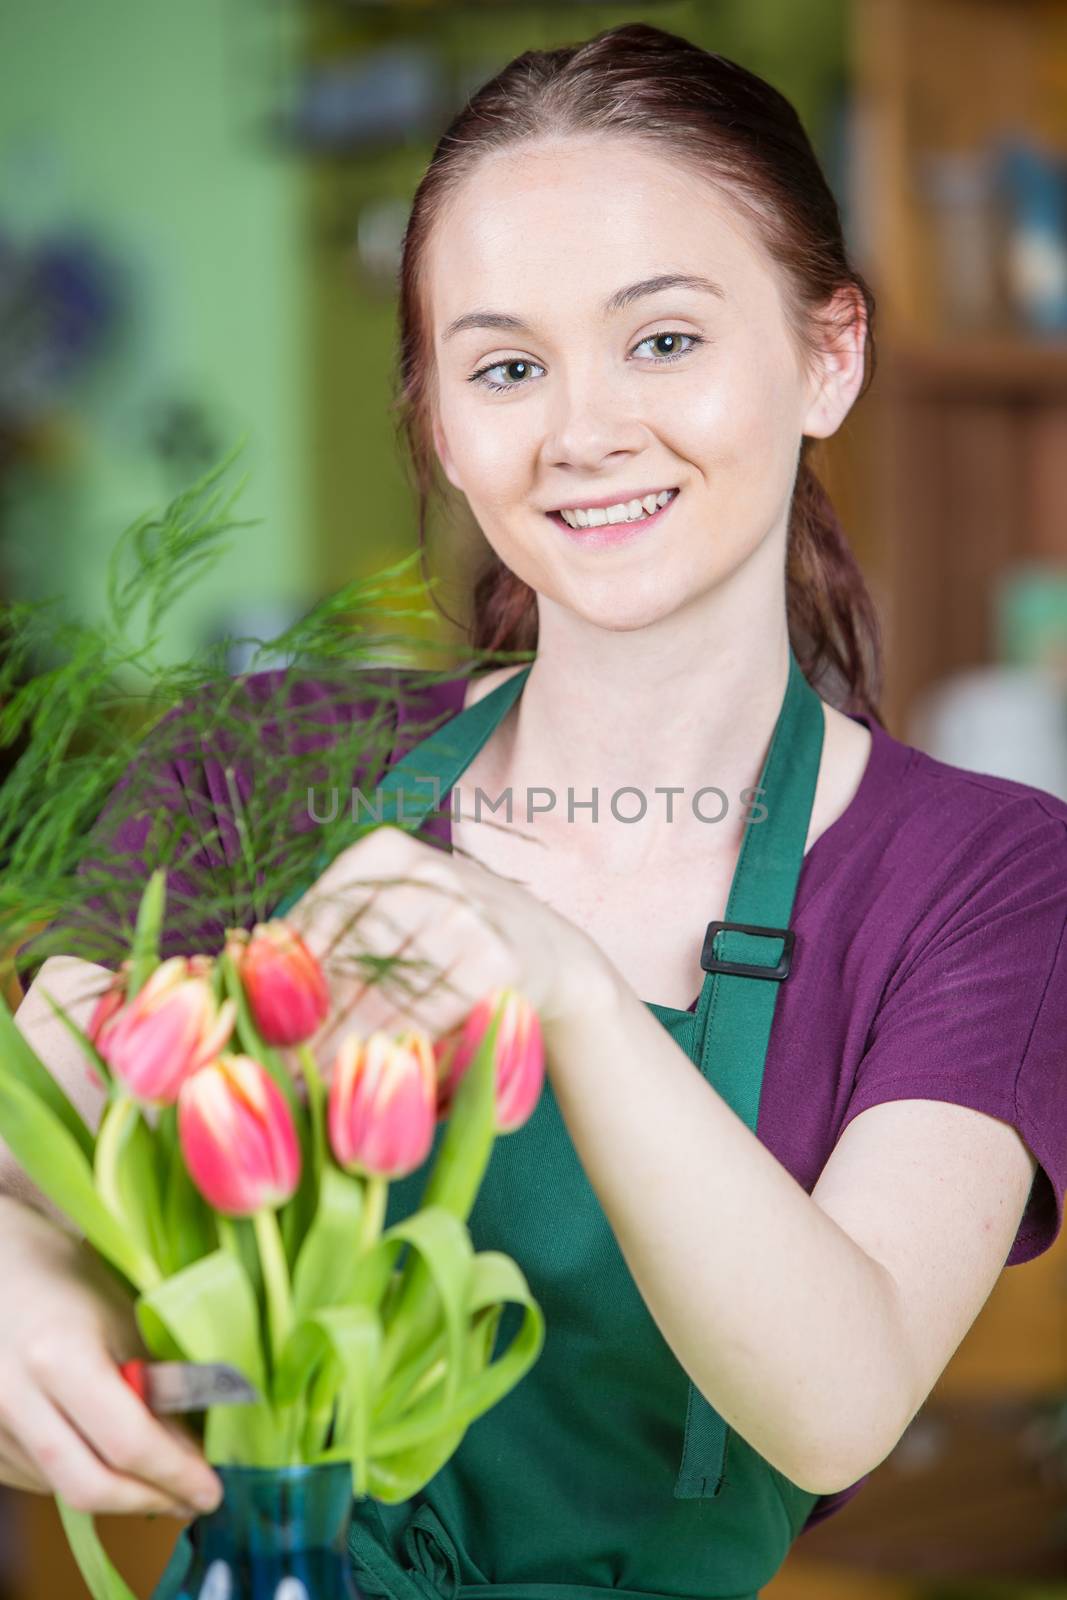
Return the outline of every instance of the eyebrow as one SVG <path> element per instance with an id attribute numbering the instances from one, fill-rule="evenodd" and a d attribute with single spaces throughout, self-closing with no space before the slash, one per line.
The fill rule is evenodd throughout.
<path id="1" fill-rule="evenodd" d="M 608 315 L 620 311 L 641 298 L 670 289 L 691 289 L 711 294 L 725 300 L 726 294 L 721 285 L 703 276 L 672 273 L 658 275 L 626 286 L 614 292 L 603 304 L 603 312 Z M 450 323 L 442 336 L 445 342 L 462 331 L 487 328 L 527 333 L 533 330 L 520 318 L 511 314 L 486 310 L 478 310 L 462 315 Z"/>

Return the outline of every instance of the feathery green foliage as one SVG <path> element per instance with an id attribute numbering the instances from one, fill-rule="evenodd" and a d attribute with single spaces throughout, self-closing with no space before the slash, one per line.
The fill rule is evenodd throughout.
<path id="1" fill-rule="evenodd" d="M 227 926 L 250 926 L 313 877 L 313 860 L 352 837 L 350 790 L 358 783 L 370 798 L 392 750 L 398 666 L 413 667 L 427 685 L 485 661 L 484 653 L 465 652 L 465 664 L 431 662 L 435 647 L 383 628 L 396 621 L 433 618 L 424 605 L 427 585 L 408 574 L 418 554 L 329 595 L 274 639 L 221 639 L 197 660 L 168 666 L 158 658 L 167 611 L 229 548 L 224 536 L 255 524 L 231 514 L 244 480 L 228 491 L 224 484 L 240 445 L 157 515 L 144 515 L 120 536 L 108 562 L 105 619 L 94 626 L 65 616 L 57 600 L 0 606 L 0 751 L 19 751 L 0 790 L 0 955 L 13 956 L 20 976 L 59 951 L 112 966 L 127 953 L 141 890 L 155 866 L 169 870 L 163 955 L 200 947 L 211 953 Z M 335 817 L 297 831 L 294 820 L 323 789 L 343 796 Z M 235 677 L 226 665 L 235 646 L 254 647 L 246 670 Z M 205 762 L 220 793 L 204 794 Z M 126 829 L 121 852 L 113 847 L 120 827 Z M 220 824 L 213 801 L 233 818 Z M 421 738 L 440 718 L 417 726 Z"/>

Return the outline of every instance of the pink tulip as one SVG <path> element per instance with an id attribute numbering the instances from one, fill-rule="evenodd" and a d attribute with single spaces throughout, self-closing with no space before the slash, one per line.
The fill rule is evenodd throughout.
<path id="1" fill-rule="evenodd" d="M 512 1132 L 528 1119 L 537 1104 L 544 1078 L 544 1050 L 539 1018 L 527 1000 L 514 989 L 494 990 L 474 1006 L 464 1023 L 436 1042 L 434 1046 L 438 1079 L 438 1116 L 445 1116 L 451 1108 L 457 1089 L 488 1031 L 494 1016 L 501 1012 L 495 1047 L 495 1126 L 498 1133 Z"/>
<path id="2" fill-rule="evenodd" d="M 330 997 L 326 979 L 319 964 L 299 935 L 283 919 L 255 925 L 250 936 L 244 929 L 230 929 L 227 934 L 226 949 L 236 963 L 255 1025 L 265 1043 L 275 1046 L 292 1046 L 306 1042 L 317 1032 L 329 1013 Z"/>
<path id="3" fill-rule="evenodd" d="M 184 1078 L 218 1054 L 231 1034 L 237 1010 L 231 1000 L 217 1005 L 210 979 L 211 958 L 196 954 L 189 958 L 178 956 L 159 964 L 131 1002 L 126 1003 L 127 963 L 98 1002 L 88 1029 L 89 1037 L 114 1074 L 138 1101 L 160 1104 L 174 1103 Z"/>
<path id="4" fill-rule="evenodd" d="M 365 1042 L 356 1033 L 349 1033 L 340 1044 L 330 1082 L 327 1119 L 330 1142 L 337 1161 L 348 1170 L 370 1176 L 399 1178 L 415 1170 L 426 1158 L 432 1145 L 436 1123 L 435 1070 L 431 1040 L 418 1029 L 410 1029 L 393 1038 L 379 1030 Z"/>
<path id="5" fill-rule="evenodd" d="M 112 978 L 110 983 L 98 999 L 86 1030 L 89 1039 L 95 1045 L 102 1031 L 112 1018 L 124 1006 L 129 972 L 133 963 L 126 959 Z"/>
<path id="6" fill-rule="evenodd" d="M 225 1054 L 185 1079 L 178 1098 L 178 1131 L 184 1162 L 197 1188 L 214 1209 L 227 1215 L 244 1216 L 284 1204 L 294 1192 L 300 1179 L 301 1157 L 296 1130 L 284 1095 L 261 1064 L 247 1055 Z"/>

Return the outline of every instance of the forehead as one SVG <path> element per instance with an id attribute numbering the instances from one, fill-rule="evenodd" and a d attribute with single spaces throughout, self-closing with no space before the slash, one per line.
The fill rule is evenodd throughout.
<path id="1" fill-rule="evenodd" d="M 619 286 L 669 271 L 716 278 L 726 292 L 725 306 L 748 310 L 764 307 L 776 296 L 775 268 L 749 222 L 732 197 L 684 163 L 642 141 L 613 135 L 524 145 L 487 155 L 461 182 L 436 221 L 427 249 L 425 285 L 435 332 L 473 307 L 559 316 L 600 303 Z"/>

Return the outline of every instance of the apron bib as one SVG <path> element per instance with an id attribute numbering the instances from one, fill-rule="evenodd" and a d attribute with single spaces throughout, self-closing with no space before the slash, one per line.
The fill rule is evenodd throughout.
<path id="1" fill-rule="evenodd" d="M 538 1106 L 521 1129 L 497 1138 L 468 1223 L 475 1250 L 503 1250 L 518 1262 L 545 1314 L 546 1338 L 538 1361 L 505 1398 L 471 1425 L 454 1455 L 412 1501 L 391 1505 L 360 1497 L 354 1504 L 349 1548 L 362 1592 L 392 1600 L 602 1600 L 607 1589 L 623 1600 L 753 1600 L 781 1565 L 819 1496 L 795 1486 L 726 1425 L 680 1367 L 642 1299 L 567 1132 L 547 1076 Z M 755 1133 L 766 1053 L 777 995 L 793 961 L 794 934 L 788 929 L 809 826 L 824 734 L 823 708 L 790 651 L 788 684 L 756 796 L 766 815 L 746 825 L 724 919 L 707 924 L 701 958 L 705 976 L 696 1012 L 649 1004 L 650 1010 L 732 1109 Z M 528 666 L 417 744 L 389 770 L 381 784 L 382 818 L 415 830 L 455 783 L 523 690 Z M 415 1210 L 445 1127 L 440 1124 L 426 1166 L 389 1186 L 385 1227 Z M 522 1316 L 510 1305 L 500 1319 L 495 1352 L 506 1347 Z"/>

